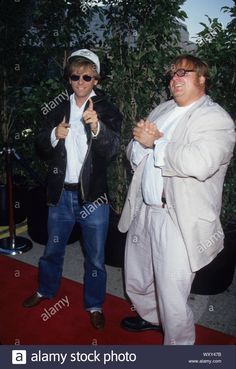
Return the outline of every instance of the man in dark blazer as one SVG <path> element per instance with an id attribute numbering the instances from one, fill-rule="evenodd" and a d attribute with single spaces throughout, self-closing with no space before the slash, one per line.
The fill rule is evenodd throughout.
<path id="1" fill-rule="evenodd" d="M 112 158 L 118 153 L 120 142 L 120 135 L 122 116 L 116 107 L 102 94 L 95 89 L 100 77 L 100 62 L 96 54 L 86 49 L 74 51 L 68 59 L 67 68 L 70 83 L 73 93 L 68 100 L 61 103 L 47 115 L 47 123 L 37 139 L 36 145 L 39 155 L 49 162 L 47 182 L 47 201 L 49 206 L 48 229 L 48 241 L 44 253 L 39 262 L 39 286 L 37 292 L 24 301 L 23 307 L 32 307 L 47 299 L 53 298 L 59 289 L 62 273 L 65 248 L 75 222 L 79 223 L 81 227 L 85 260 L 84 289 L 84 308 L 89 312 L 92 325 L 97 329 L 104 328 L 105 320 L 102 308 L 105 299 L 106 287 L 106 272 L 104 262 L 104 248 L 107 235 L 109 215 L 107 180 L 107 167 Z"/>

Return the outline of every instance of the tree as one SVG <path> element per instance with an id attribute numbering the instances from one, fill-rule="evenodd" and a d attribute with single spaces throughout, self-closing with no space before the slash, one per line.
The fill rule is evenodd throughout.
<path id="1" fill-rule="evenodd" d="M 165 72 L 166 68 L 170 61 L 180 50 L 180 31 L 181 27 L 178 21 L 186 19 L 186 14 L 179 9 L 185 0 L 174 1 L 170 0 L 139 0 L 135 1 L 129 0 L 102 0 L 104 7 L 99 8 L 100 18 L 103 23 L 103 38 L 100 42 L 100 56 L 107 68 L 107 75 L 102 84 L 106 91 L 115 98 L 115 102 L 119 107 L 124 116 L 124 122 L 122 130 L 122 139 L 121 152 L 110 174 L 113 179 L 113 202 L 117 210 L 121 210 L 127 190 L 130 178 L 125 157 L 125 148 L 131 137 L 134 121 L 141 117 L 146 117 L 152 108 L 159 103 L 162 98 L 168 94 Z"/>
<path id="2" fill-rule="evenodd" d="M 0 81 L 2 88 L 2 92 L 0 97 L 1 105 L 1 136 L 3 137 L 3 141 L 6 141 L 8 137 L 8 131 L 13 122 L 14 118 L 12 117 L 14 108 L 11 103 L 14 97 L 14 90 L 13 86 L 18 86 L 22 78 L 22 74 L 18 63 L 16 63 L 17 57 L 20 53 L 19 43 L 27 28 L 27 17 L 30 3 L 30 1 L 26 7 L 19 3 L 19 4 L 13 2 L 7 3 L 6 1 L 2 1 L 0 5 L 1 7 L 1 17 L 0 30 L 1 28 L 0 39 L 1 49 L 0 68 L 1 72 L 0 77 Z M 17 12 L 17 17 L 14 16 Z"/>
<path id="3" fill-rule="evenodd" d="M 199 33 L 198 44 L 198 48 L 197 52 L 199 56 L 205 59 L 208 63 L 211 70 L 211 88 L 210 92 L 213 99 L 221 104 L 231 115 L 235 122 L 236 118 L 236 61 L 233 56 L 236 52 L 236 28 L 231 27 L 231 23 L 224 29 L 217 19 L 212 19 L 207 16 L 209 24 L 201 23 L 204 27 L 204 30 Z M 231 9 L 226 8 L 224 9 L 231 13 Z"/>
<path id="4" fill-rule="evenodd" d="M 89 8 L 84 6 L 84 2 L 60 0 L 56 2 L 40 1 L 31 0 L 27 2 L 2 0 L 1 5 L 1 13 L 2 17 L 1 26 L 1 55 L 1 84 L 3 88 L 3 94 L 1 94 L 1 126 L 0 145 L 13 145 L 30 163 L 38 171 L 41 164 L 34 154 L 34 136 L 37 134 L 42 121 L 45 117 L 43 107 L 53 101 L 65 91 L 66 85 L 64 77 L 64 67 L 68 54 L 73 47 L 92 47 L 94 40 L 89 33 L 88 20 L 92 14 Z M 4 170 L 0 174 L 1 180 L 4 180 Z"/>
<path id="5" fill-rule="evenodd" d="M 117 209 L 121 210 L 128 185 L 129 177 L 125 160 L 125 147 L 131 136 L 132 127 L 136 118 L 146 116 L 155 104 L 159 103 L 161 96 L 167 94 L 165 75 L 165 68 L 169 61 L 179 51 L 180 27 L 178 20 L 183 20 L 187 15 L 179 9 L 185 0 L 174 1 L 170 0 L 138 0 L 134 2 L 130 0 L 92 1 L 59 0 L 55 2 L 49 2 L 44 0 L 36 1 L 32 0 L 24 19 L 26 25 L 19 34 L 16 40 L 18 51 L 18 62 L 21 74 L 20 83 L 16 85 L 14 74 L 8 69 L 8 80 L 13 80 L 12 84 L 6 83 L 6 91 L 13 98 L 10 104 L 14 110 L 14 122 L 7 134 L 14 144 L 25 157 L 30 159 L 32 165 L 38 170 L 39 162 L 32 154 L 34 137 L 37 133 L 43 118 L 44 107 L 64 91 L 66 86 L 63 76 L 63 69 L 69 50 L 83 47 L 92 48 L 96 45 L 103 64 L 106 76 L 102 82 L 103 88 L 112 96 L 124 115 L 124 122 L 122 136 L 121 154 L 118 158 L 111 174 L 112 196 Z M 100 20 L 97 26 L 97 32 L 103 35 L 102 40 L 98 41 L 93 29 L 88 29 L 94 15 L 98 15 Z M 16 18 L 18 25 L 12 27 L 6 38 L 5 48 L 17 32 L 17 28 L 22 21 L 22 17 Z M 9 11 L 9 15 L 18 15 L 16 2 Z M 6 1 L 4 1 L 4 11 L 8 13 Z M 6 129 L 6 124 L 2 124 L 2 129 Z M 12 49 L 11 56 L 15 57 Z"/>

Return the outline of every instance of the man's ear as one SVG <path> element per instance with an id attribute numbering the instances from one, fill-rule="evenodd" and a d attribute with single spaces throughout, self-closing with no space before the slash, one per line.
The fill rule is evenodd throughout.
<path id="1" fill-rule="evenodd" d="M 206 78 L 203 76 L 201 76 L 200 75 L 199 80 L 200 85 L 205 85 Z"/>

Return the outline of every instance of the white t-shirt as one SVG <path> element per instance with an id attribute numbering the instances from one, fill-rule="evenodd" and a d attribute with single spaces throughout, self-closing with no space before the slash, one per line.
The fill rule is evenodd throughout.
<path id="1" fill-rule="evenodd" d="M 195 103 L 183 107 L 177 106 L 179 105 L 174 106 L 172 110 L 163 115 L 154 122 L 159 130 L 164 133 L 164 136 L 158 140 L 155 141 L 154 149 L 146 148 L 148 149 L 143 148 L 137 141 L 134 141 L 132 149 L 131 159 L 134 164 L 137 165 L 140 163 L 144 156 L 148 153 L 148 157 L 145 166 L 142 179 L 142 191 L 144 200 L 146 204 L 151 205 L 161 205 L 161 199 L 163 192 L 163 179 L 160 167 L 164 165 L 165 149 L 166 145 L 170 142 L 174 131 L 181 119 L 186 113 Z"/>

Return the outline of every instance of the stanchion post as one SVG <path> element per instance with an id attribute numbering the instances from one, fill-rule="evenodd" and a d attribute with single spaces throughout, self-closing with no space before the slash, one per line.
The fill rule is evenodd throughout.
<path id="1" fill-rule="evenodd" d="M 4 254 L 11 255 L 21 254 L 30 250 L 33 246 L 31 241 L 23 237 L 16 236 L 15 227 L 14 212 L 13 189 L 12 163 L 12 154 L 14 153 L 14 149 L 7 145 L 2 150 L 1 154 L 5 155 L 6 182 L 7 187 L 8 217 L 9 233 L 9 237 L 4 238 L 0 240 L 0 253 Z"/>

